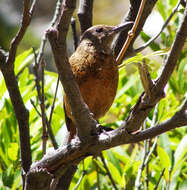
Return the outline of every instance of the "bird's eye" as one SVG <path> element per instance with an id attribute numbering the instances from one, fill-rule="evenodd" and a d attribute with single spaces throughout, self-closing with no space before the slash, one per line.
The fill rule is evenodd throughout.
<path id="1" fill-rule="evenodd" d="M 96 32 L 100 33 L 103 32 L 103 28 L 98 28 L 97 27 Z"/>

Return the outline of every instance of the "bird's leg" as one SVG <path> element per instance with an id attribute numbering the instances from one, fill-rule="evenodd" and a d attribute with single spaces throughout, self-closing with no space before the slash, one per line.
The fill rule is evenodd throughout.
<path id="1" fill-rule="evenodd" d="M 96 125 L 96 129 L 98 133 L 99 134 L 104 133 L 114 130 L 113 128 L 105 126 L 102 126 L 98 121 L 97 127 Z"/>

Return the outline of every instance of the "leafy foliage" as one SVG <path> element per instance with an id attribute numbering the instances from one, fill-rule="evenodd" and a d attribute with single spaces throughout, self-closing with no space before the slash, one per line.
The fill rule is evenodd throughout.
<path id="1" fill-rule="evenodd" d="M 151 155 L 148 165 L 147 172 L 144 168 L 140 181 L 140 189 L 145 189 L 146 184 L 145 180 L 148 176 L 149 189 L 154 189 L 160 177 L 162 170 L 165 169 L 164 175 L 160 181 L 158 189 L 187 189 L 187 129 L 183 128 L 181 129 L 176 129 L 160 136 L 158 140 L 156 148 Z M 21 189 L 20 151 L 19 146 L 19 135 L 17 123 L 4 80 L 2 75 L 0 75 L 0 143 L 0 189 Z M 151 76 L 155 79 L 158 74 L 158 69 L 160 65 L 152 60 L 150 55 L 146 56 L 139 54 L 123 63 L 126 66 L 121 68 L 117 95 L 114 103 L 109 112 L 100 122 L 116 129 L 127 116 L 131 108 L 136 102 L 143 91 L 135 63 L 140 62 L 146 58 L 150 69 Z M 32 50 L 28 50 L 17 56 L 15 63 L 15 70 L 19 83 L 19 87 L 25 104 L 30 114 L 29 120 L 30 128 L 32 156 L 33 161 L 41 159 L 41 150 L 42 122 L 40 117 L 30 101 L 32 99 L 37 109 L 40 113 L 40 108 L 35 85 L 35 79 L 29 67 L 34 60 L 34 56 Z M 102 152 L 113 179 L 118 189 L 133 189 L 143 158 L 144 154 L 144 143 L 121 146 Z M 172 76 L 166 89 L 167 96 L 159 102 L 157 112 L 152 111 L 146 121 L 146 126 L 150 128 L 155 112 L 156 114 L 156 123 L 166 120 L 172 116 L 177 110 L 183 99 L 187 95 L 186 91 L 187 87 L 187 49 L 184 49 L 178 61 L 178 66 Z M 100 157 L 96 158 L 88 157 L 85 161 L 81 163 L 72 181 L 70 189 L 73 189 L 82 176 L 78 189 L 80 190 L 87 189 L 104 189 L 102 190 L 114 189 Z M 150 46 L 155 53 L 151 54 L 159 56 L 164 60 L 166 52 L 170 47 L 175 35 L 175 31 L 180 21 L 180 12 L 172 21 L 173 23 L 168 26 L 167 31 L 163 32 L 161 36 L 161 44 L 154 43 Z M 60 131 L 64 123 L 64 115 L 62 107 L 62 89 L 59 87 L 51 125 L 59 145 L 62 137 Z M 46 112 L 49 117 L 51 107 L 53 100 L 57 78 L 57 74 L 45 70 L 45 96 Z M 172 10 L 177 1 L 166 0 L 168 1 L 159 1 L 158 6 L 159 13 L 165 19 Z M 146 34 L 142 32 L 142 39 L 146 41 L 151 38 Z M 149 140 L 150 148 L 154 140 Z M 49 140 L 48 148 L 49 150 L 52 146 Z"/>

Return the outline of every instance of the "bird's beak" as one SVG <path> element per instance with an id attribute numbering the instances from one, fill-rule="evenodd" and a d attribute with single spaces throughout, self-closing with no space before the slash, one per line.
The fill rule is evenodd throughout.
<path id="1" fill-rule="evenodd" d="M 134 22 L 130 21 L 128 22 L 126 22 L 117 26 L 116 26 L 113 28 L 112 28 L 110 32 L 111 34 L 115 34 L 122 31 L 126 29 L 129 29 L 133 26 Z"/>

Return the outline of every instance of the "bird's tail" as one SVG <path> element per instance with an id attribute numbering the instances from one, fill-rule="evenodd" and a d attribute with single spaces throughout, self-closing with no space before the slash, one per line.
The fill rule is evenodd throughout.
<path id="1" fill-rule="evenodd" d="M 70 119 L 67 115 L 66 109 L 64 104 L 64 106 L 65 120 L 67 129 L 69 132 L 68 143 L 75 137 L 76 133 L 76 128 L 72 120 L 73 119 Z"/>

